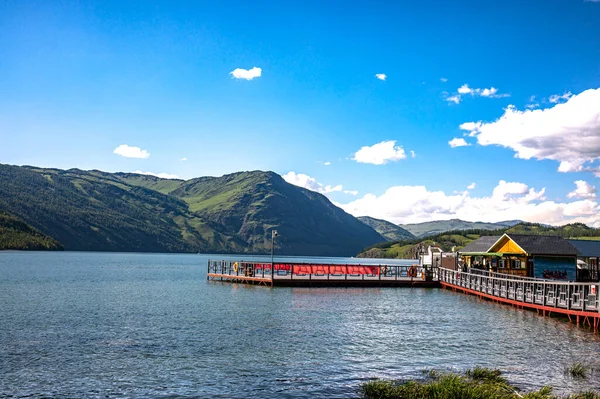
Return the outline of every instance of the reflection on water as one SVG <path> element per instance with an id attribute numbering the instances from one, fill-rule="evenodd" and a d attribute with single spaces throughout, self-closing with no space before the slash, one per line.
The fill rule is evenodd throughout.
<path id="1" fill-rule="evenodd" d="M 600 388 L 598 381 L 574 381 L 564 374 L 564 367 L 575 361 L 597 358 L 600 347 L 598 336 L 559 319 L 542 318 L 533 313 L 438 289 L 384 288 L 270 288 L 205 281 L 206 256 L 191 255 L 76 253 L 1 253 L 0 258 L 0 372 L 0 396 L 59 397 L 292 397 L 355 397 L 359 383 L 374 377 L 399 378 L 420 377 L 423 369 L 461 370 L 478 365 L 502 368 L 511 381 L 526 389 L 551 384 L 560 390 Z M 355 260 L 339 259 L 344 264 Z"/>

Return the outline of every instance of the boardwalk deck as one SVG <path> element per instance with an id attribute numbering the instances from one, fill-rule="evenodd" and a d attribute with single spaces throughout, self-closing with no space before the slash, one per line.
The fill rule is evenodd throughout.
<path id="1" fill-rule="evenodd" d="M 440 287 L 439 282 L 432 271 L 418 267 L 418 265 L 379 265 L 284 263 L 269 263 L 234 261 L 221 261 L 208 261 L 207 279 L 211 280 L 275 286 L 334 287 Z"/>
<path id="2" fill-rule="evenodd" d="M 442 287 L 477 296 L 497 302 L 521 308 L 535 310 L 544 316 L 555 314 L 563 315 L 579 325 L 587 325 L 596 331 L 600 330 L 600 305 L 598 292 L 600 288 L 599 283 L 585 283 L 539 279 L 484 272 L 468 273 L 440 268 L 438 272 L 440 282 Z"/>

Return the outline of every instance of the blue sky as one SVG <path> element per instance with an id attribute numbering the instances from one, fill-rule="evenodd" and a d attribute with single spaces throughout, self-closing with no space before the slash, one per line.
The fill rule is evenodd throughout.
<path id="1" fill-rule="evenodd" d="M 323 192 L 344 209 L 356 215 L 366 214 L 400 223 L 457 217 L 473 220 L 521 219 L 551 223 L 578 221 L 599 225 L 596 187 L 600 154 L 600 2 L 577 0 L 524 1 L 406 1 L 384 2 L 308 1 L 150 2 L 0 1 L 0 163 L 23 165 L 161 173 L 187 178 L 256 169 L 273 170 L 291 182 Z M 260 76 L 248 72 L 260 67 Z M 452 143 L 469 144 L 452 148 Z"/>

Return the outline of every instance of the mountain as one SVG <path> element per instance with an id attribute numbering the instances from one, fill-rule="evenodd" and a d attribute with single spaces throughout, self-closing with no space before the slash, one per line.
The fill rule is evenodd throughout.
<path id="1" fill-rule="evenodd" d="M 507 227 L 511 227 L 523 221 L 515 220 L 492 223 L 480 222 L 469 222 L 458 219 L 451 219 L 449 220 L 434 221 L 414 224 L 404 224 L 398 225 L 417 237 L 424 237 L 449 231 L 470 230 L 493 230 Z"/>
<path id="2" fill-rule="evenodd" d="M 387 221 L 366 216 L 361 216 L 363 217 L 358 217 L 359 220 L 372 228 L 385 238 L 388 241 L 395 241 L 414 238 L 415 237 L 413 234 L 399 226 Z"/>
<path id="3" fill-rule="evenodd" d="M 0 250 L 63 250 L 62 246 L 55 240 L 45 235 L 22 220 L 14 216 L 0 211 Z"/>
<path id="4" fill-rule="evenodd" d="M 595 239 L 600 240 L 600 229 L 589 227 L 580 223 L 569 224 L 562 226 L 552 226 L 522 222 L 510 227 L 503 227 L 495 230 L 481 229 L 458 230 L 445 232 L 425 237 L 421 237 L 410 240 L 393 241 L 376 244 L 361 251 L 356 257 L 375 258 L 392 258 L 415 259 L 421 247 L 425 248 L 429 245 L 436 245 L 446 252 L 452 251 L 452 249 L 459 250 L 466 245 L 484 235 L 500 236 L 505 233 L 540 235 L 557 235 L 566 238 Z M 510 224 L 510 221 L 502 223 Z"/>
<path id="5" fill-rule="evenodd" d="M 48 169 L 26 166 L 0 165 L 0 210 L 10 213 L 61 243 L 66 250 L 232 253 L 269 253 L 271 245 L 271 229 L 277 229 L 280 235 L 276 240 L 276 254 L 334 256 L 352 255 L 362 248 L 384 240 L 377 232 L 334 205 L 323 195 L 289 184 L 275 173 L 258 171 L 234 173 L 220 177 L 204 177 L 188 180 L 173 180 L 137 174 L 95 171 Z"/>

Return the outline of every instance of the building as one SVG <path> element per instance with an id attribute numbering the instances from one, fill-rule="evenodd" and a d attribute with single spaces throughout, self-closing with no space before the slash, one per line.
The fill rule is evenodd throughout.
<path id="1" fill-rule="evenodd" d="M 600 252 L 600 241 L 590 240 L 580 240 L 571 239 L 567 240 L 579 251 L 578 259 L 577 278 L 578 281 L 590 281 L 595 282 L 600 281 L 600 268 L 599 264 Z"/>
<path id="2" fill-rule="evenodd" d="M 510 234 L 505 234 L 501 236 L 483 236 L 464 247 L 458 252 L 464 267 L 478 269 L 488 270 L 500 273 L 542 278 L 565 279 L 573 281 L 577 279 L 577 258 L 580 251 L 563 237 L 553 236 Z"/>

